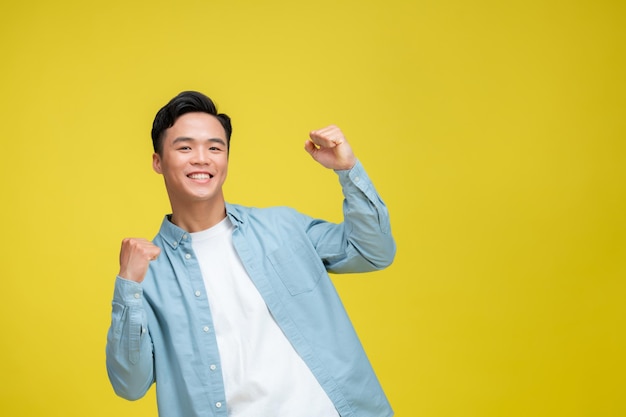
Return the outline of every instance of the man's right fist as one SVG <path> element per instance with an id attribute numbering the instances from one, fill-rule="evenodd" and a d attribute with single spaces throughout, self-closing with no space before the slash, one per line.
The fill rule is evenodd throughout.
<path id="1" fill-rule="evenodd" d="M 118 275 L 122 278 L 140 283 L 143 281 L 149 265 L 149 262 L 156 259 L 160 254 L 161 249 L 146 239 L 136 238 L 127 238 L 122 241 L 120 253 L 120 270 Z"/>

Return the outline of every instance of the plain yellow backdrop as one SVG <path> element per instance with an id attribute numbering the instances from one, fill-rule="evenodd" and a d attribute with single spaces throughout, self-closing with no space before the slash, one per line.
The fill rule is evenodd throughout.
<path id="1" fill-rule="evenodd" d="M 151 171 L 150 127 L 156 110 L 181 90 L 194 89 L 208 93 L 233 120 L 234 128 L 226 193 L 228 201 L 255 206 L 289 205 L 311 215 L 335 221 L 341 217 L 341 194 L 334 175 L 315 164 L 302 148 L 309 130 L 333 123 L 341 126 L 389 207 L 399 252 L 392 267 L 376 274 L 332 276 L 398 417 L 626 416 L 626 4 L 618 1 L 357 1 L 143 1 L 63 1 L 4 2 L 0 7 L 0 167 L 2 202 L 0 337 L 0 416 L 156 416 L 154 393 L 135 403 L 116 398 L 105 375 L 104 348 L 120 240 L 128 235 L 152 238 L 169 207 L 160 177 Z"/>

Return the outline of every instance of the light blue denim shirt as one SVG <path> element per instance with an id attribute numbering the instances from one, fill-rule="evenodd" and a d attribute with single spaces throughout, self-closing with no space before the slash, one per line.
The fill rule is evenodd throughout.
<path id="1" fill-rule="evenodd" d="M 344 195 L 344 222 L 336 224 L 312 218 L 285 207 L 259 209 L 226 204 L 226 212 L 234 226 L 233 244 L 245 268 L 281 329 L 317 379 L 342 417 L 389 417 L 393 413 L 327 272 L 340 273 L 364 272 L 386 268 L 395 257 L 395 244 L 391 234 L 388 212 L 361 164 L 357 163 L 351 170 L 337 171 Z M 166 215 L 154 243 L 162 249 L 159 258 L 152 263 L 142 284 L 116 277 L 112 308 L 112 322 L 107 336 L 106 359 L 108 375 L 115 391 L 119 396 L 132 400 L 141 398 L 155 381 L 159 413 L 160 417 L 227 417 L 227 410 L 217 342 L 213 329 L 213 321 L 199 265 L 188 233 L 171 223 Z"/>

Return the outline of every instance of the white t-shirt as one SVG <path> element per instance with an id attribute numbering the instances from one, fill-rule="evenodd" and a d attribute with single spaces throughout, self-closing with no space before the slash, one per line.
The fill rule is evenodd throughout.
<path id="1" fill-rule="evenodd" d="M 232 241 L 233 225 L 227 216 L 222 222 L 207 230 L 191 234 L 193 248 L 197 256 L 208 296 L 221 360 L 229 417 L 339 417 L 338 413 L 329 398 L 304 362 L 287 339 L 271 315 L 263 299 L 245 270 L 234 248 Z"/>

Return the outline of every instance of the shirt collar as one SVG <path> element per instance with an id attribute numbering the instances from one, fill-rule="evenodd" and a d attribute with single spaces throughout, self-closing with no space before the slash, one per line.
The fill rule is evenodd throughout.
<path id="1" fill-rule="evenodd" d="M 189 233 L 174 224 L 170 220 L 171 214 L 167 214 L 164 218 L 161 225 L 159 233 L 167 244 L 174 249 L 178 248 L 182 242 L 189 239 Z M 234 226 L 237 227 L 241 224 L 243 224 L 242 214 L 239 209 L 238 206 L 226 203 L 226 208 L 227 216 L 229 216 Z"/>
<path id="2" fill-rule="evenodd" d="M 226 202 L 226 207 L 227 215 L 230 217 L 232 222 L 235 227 L 238 227 L 239 225 L 244 223 L 243 218 L 242 212 L 239 208 L 239 206 L 227 203 Z"/>
<path id="3" fill-rule="evenodd" d="M 163 219 L 159 233 L 163 239 L 168 245 L 174 249 L 178 248 L 182 241 L 189 239 L 189 233 L 174 224 L 170 220 L 171 214 L 167 214 Z"/>

